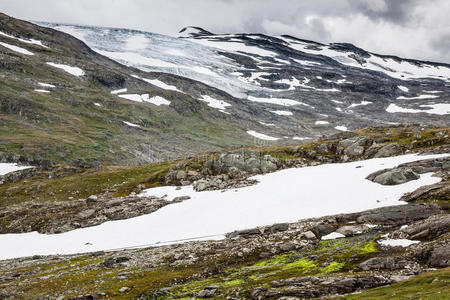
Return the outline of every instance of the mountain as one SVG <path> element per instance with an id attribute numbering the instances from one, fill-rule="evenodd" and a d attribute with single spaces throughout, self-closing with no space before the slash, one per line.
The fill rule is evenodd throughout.
<path id="1" fill-rule="evenodd" d="M 213 149 L 221 149 L 243 145 L 292 144 L 345 130 L 367 126 L 404 123 L 446 125 L 449 121 L 448 65 L 416 61 L 372 54 L 349 44 L 324 45 L 287 36 L 273 37 L 257 34 L 216 35 L 197 27 L 182 29 L 183 39 L 133 30 L 45 23 L 38 25 L 0 15 L 0 27 L 2 86 L 0 93 L 2 118 L 1 149 L 3 160 L 42 164 L 48 162 L 99 162 L 110 164 L 136 164 L 179 157 Z"/>

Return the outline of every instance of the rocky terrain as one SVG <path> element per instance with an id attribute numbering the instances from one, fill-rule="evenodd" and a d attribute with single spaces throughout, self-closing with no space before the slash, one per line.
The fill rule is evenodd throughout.
<path id="1" fill-rule="evenodd" d="M 54 163 L 136 165 L 147 162 L 163 161 L 207 151 L 254 145 L 294 144 L 302 140 L 312 140 L 341 131 L 369 126 L 383 126 L 387 124 L 423 124 L 446 126 L 449 122 L 449 65 L 418 61 L 374 54 L 348 44 L 326 45 L 285 36 L 275 37 L 253 34 L 218 35 L 199 30 L 176 38 L 131 30 L 42 23 L 38 25 L 15 19 L 2 14 L 0 20 L 1 89 L 0 94 L 1 132 L 0 161 L 42 165 Z"/>
<path id="2" fill-rule="evenodd" d="M 131 30 L 59 24 L 26 22 L 0 14 L 0 171 L 0 295 L 0 299 L 308 299 L 312 298 L 365 299 L 448 299 L 450 294 L 450 216 L 450 154 L 449 99 L 450 65 L 375 54 L 342 42 L 326 45 L 289 36 L 274 37 L 257 34 L 215 34 L 196 27 L 182 29 L 178 38 Z M 303 194 L 305 177 L 280 178 L 285 172 L 314 170 L 322 170 L 311 194 Z M 263 208 L 277 209 L 286 203 L 289 214 L 276 221 L 241 222 L 237 219 L 268 213 Z M 274 187 L 269 194 L 240 192 L 263 186 L 271 179 Z M 198 235 L 191 223 L 206 229 L 222 222 L 214 235 Z M 227 206 L 207 207 L 222 194 Z M 336 165 L 350 168 L 322 174 Z M 293 200 L 288 198 L 282 189 L 295 191 Z M 187 228 L 181 234 L 170 223 Z M 349 183 L 345 177 L 356 172 L 357 176 Z M 319 211 L 320 206 L 332 206 L 332 210 Z M 156 215 L 156 223 L 142 221 Z M 365 191 L 355 198 L 351 190 Z M 327 199 L 315 199 L 316 194 L 327 195 Z M 301 214 L 312 206 L 313 214 Z"/>
<path id="3" fill-rule="evenodd" d="M 298 299 L 340 296 L 349 299 L 420 297 L 424 299 L 445 299 L 449 293 L 449 247 L 448 182 L 450 166 L 448 157 L 420 160 L 370 174 L 367 178 L 384 185 L 398 185 L 417 178 L 419 174 L 431 172 L 442 179 L 438 183 L 423 187 L 402 197 L 408 204 L 374 209 L 356 213 L 334 215 L 266 226 L 229 233 L 224 240 L 187 242 L 173 245 L 59 256 L 37 256 L 0 261 L 0 296 L 7 299 L 37 298 L 84 299 L 118 298 L 161 299 L 193 298 L 240 299 Z M 139 193 L 147 187 L 169 184 L 182 186 L 192 184 L 199 190 L 219 189 L 223 190 L 256 183 L 248 179 L 251 175 L 276 171 L 284 168 L 301 167 L 417 152 L 424 153 L 449 153 L 449 128 L 398 127 L 390 128 L 372 128 L 339 134 L 326 139 L 294 146 L 238 149 L 233 151 L 206 153 L 186 159 L 140 167 L 131 167 L 116 172 L 133 172 L 134 181 L 115 184 L 112 170 L 76 170 L 72 174 L 62 167 L 53 171 L 54 176 L 48 179 L 48 170 L 28 171 L 24 178 L 10 175 L 0 188 L 0 192 L 26 189 L 38 182 L 45 188 L 62 179 L 73 180 L 90 172 L 110 183 L 104 189 L 83 198 L 73 198 L 67 189 L 63 195 L 54 194 L 46 197 L 47 191 L 33 191 L 35 201 L 15 201 L 14 205 L 3 206 L 0 212 L 0 227 L 3 233 L 38 231 L 48 233 L 55 233 L 149 213 L 174 202 L 189 201 L 188 198 L 145 197 Z M 85 188 L 80 182 L 75 187 L 80 190 Z M 145 173 L 144 179 L 138 177 L 138 173 Z"/>

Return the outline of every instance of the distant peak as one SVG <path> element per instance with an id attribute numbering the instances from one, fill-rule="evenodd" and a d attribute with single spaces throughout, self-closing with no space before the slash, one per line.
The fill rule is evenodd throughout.
<path id="1" fill-rule="evenodd" d="M 185 27 L 179 31 L 179 37 L 194 37 L 208 35 L 212 35 L 214 34 L 200 27 L 190 26 L 187 27 Z"/>

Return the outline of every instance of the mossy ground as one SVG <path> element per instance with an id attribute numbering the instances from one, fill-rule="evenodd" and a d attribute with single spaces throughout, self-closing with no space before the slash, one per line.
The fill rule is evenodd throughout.
<path id="1" fill-rule="evenodd" d="M 384 299 L 413 299 L 420 300 L 418 299 L 426 300 L 447 300 L 450 296 L 450 268 L 443 269 L 424 273 L 406 281 L 390 285 L 369 290 L 361 293 L 344 296 L 338 299 L 371 299 L 375 300 Z"/>
<path id="2" fill-rule="evenodd" d="M 248 265 L 227 269 L 219 274 L 199 281 L 194 281 L 173 287 L 166 298 L 172 298 L 189 297 L 208 286 L 218 286 L 222 296 L 231 293 L 234 288 L 238 288 L 244 295 L 254 288 L 264 286 L 270 287 L 270 283 L 277 280 L 304 276 L 323 275 L 335 272 L 345 272 L 354 270 L 359 263 L 364 260 L 375 255 L 378 250 L 374 240 L 375 236 L 369 236 L 364 239 L 356 238 L 348 238 L 326 241 L 321 241 L 314 249 L 303 251 L 295 251 L 260 260 Z"/>

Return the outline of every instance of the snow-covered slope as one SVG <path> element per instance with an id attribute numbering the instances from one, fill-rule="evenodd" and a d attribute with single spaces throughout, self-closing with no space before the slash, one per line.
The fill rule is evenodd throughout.
<path id="1" fill-rule="evenodd" d="M 264 175 L 255 176 L 259 183 L 250 187 L 220 191 L 195 192 L 190 186 L 179 189 L 172 187 L 163 187 L 146 190 L 143 195 L 167 196 L 170 200 L 178 196 L 190 195 L 191 199 L 163 207 L 153 213 L 130 219 L 103 223 L 102 225 L 79 229 L 64 233 L 51 235 L 32 233 L 0 235 L 0 244 L 9 246 L 0 248 L 0 259 L 4 259 L 41 254 L 65 254 L 131 247 L 158 245 L 195 240 L 224 238 L 224 234 L 236 230 L 250 228 L 281 222 L 294 222 L 300 219 L 342 213 L 350 213 L 378 207 L 402 204 L 398 200 L 406 192 L 410 192 L 421 186 L 435 183 L 441 180 L 426 173 L 420 179 L 396 186 L 383 186 L 365 179 L 368 174 L 380 169 L 393 167 L 399 164 L 434 157 L 441 157 L 447 155 L 432 155 L 426 156 L 406 155 L 395 157 L 374 159 L 349 163 L 330 164 L 311 167 L 288 169 Z M 323 189 L 323 182 L 327 182 L 327 188 Z"/>
<path id="2" fill-rule="evenodd" d="M 445 112 L 439 116 L 428 113 L 426 104 L 441 107 L 450 102 L 450 65 L 446 64 L 419 61 L 375 54 L 345 43 L 322 44 L 289 36 L 268 36 L 260 34 L 213 34 L 199 27 L 186 27 L 175 37 L 133 30 L 44 23 L 44 25 L 69 33 L 84 41 L 97 52 L 124 64 L 148 71 L 171 73 L 199 81 L 229 94 L 232 99 L 217 99 L 230 105 L 226 110 L 231 116 L 246 118 L 250 110 L 254 122 L 276 124 L 262 133 L 271 136 L 317 136 L 344 128 L 353 129 L 361 126 L 406 123 L 417 123 L 445 125 L 450 121 L 450 114 Z M 146 80 L 151 84 L 166 89 L 178 90 L 189 94 L 201 102 L 205 95 L 162 82 Z M 208 101 L 211 107 L 224 111 L 222 105 Z M 405 108 L 403 110 L 386 110 L 392 104 Z M 249 131 L 262 132 L 261 128 L 249 124 Z M 324 114 L 328 120 L 324 124 Z M 272 113 L 281 110 L 285 113 Z"/>

